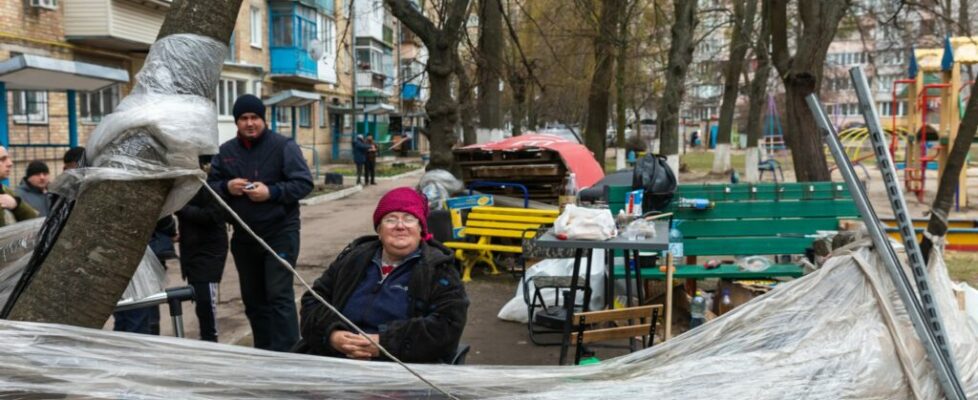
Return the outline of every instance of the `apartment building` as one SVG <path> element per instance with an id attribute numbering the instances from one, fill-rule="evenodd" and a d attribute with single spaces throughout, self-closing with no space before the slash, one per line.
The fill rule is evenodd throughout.
<path id="1" fill-rule="evenodd" d="M 54 172 L 61 171 L 60 158 L 67 148 L 84 144 L 100 119 L 112 112 L 129 91 L 170 7 L 171 0 L 0 0 L 0 143 L 8 146 L 16 162 L 12 180 L 19 180 L 25 164 L 34 158 L 48 162 Z M 341 12 L 349 4 L 344 0 L 243 0 L 214 98 L 221 141 L 234 137 L 236 130 L 231 112 L 235 98 L 246 93 L 260 96 L 269 107 L 268 122 L 274 129 L 297 140 L 311 165 L 317 167 L 343 155 L 343 147 L 348 158 L 350 144 L 343 134 L 352 130 L 351 100 L 352 92 L 351 37 L 347 15 Z"/>

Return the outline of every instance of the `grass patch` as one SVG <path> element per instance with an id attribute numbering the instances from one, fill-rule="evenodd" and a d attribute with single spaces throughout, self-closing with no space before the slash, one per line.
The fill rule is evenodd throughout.
<path id="1" fill-rule="evenodd" d="M 389 177 L 416 170 L 422 167 L 421 165 L 408 163 L 394 163 L 390 164 L 383 164 L 377 165 L 375 173 L 377 177 Z M 345 176 L 356 176 L 356 168 L 353 164 L 349 166 L 346 166 L 333 168 L 327 172 L 338 173 Z"/>
<path id="2" fill-rule="evenodd" d="M 952 280 L 959 281 L 966 281 L 973 287 L 978 287 L 978 253 L 968 252 L 947 252 L 945 255 L 945 260 L 949 274 Z"/>

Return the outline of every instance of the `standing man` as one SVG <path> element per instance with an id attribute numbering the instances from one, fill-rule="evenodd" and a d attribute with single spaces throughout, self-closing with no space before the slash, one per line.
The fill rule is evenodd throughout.
<path id="1" fill-rule="evenodd" d="M 238 129 L 237 137 L 222 144 L 218 154 L 212 161 L 208 182 L 229 204 L 242 220 L 280 256 L 294 266 L 298 257 L 300 221 L 298 201 L 310 193 L 313 187 L 311 174 L 299 147 L 293 140 L 268 129 L 265 122 L 265 107 L 260 99 L 252 95 L 243 95 L 236 100 L 232 112 Z M 255 347 L 277 351 L 289 351 L 298 340 L 298 325 L 292 274 L 281 265 L 273 255 L 268 253 L 241 227 L 235 226 L 230 248 L 239 274 L 242 297 L 253 334 Z"/>
<path id="2" fill-rule="evenodd" d="M 217 313 L 217 299 L 218 287 L 223 274 L 228 248 L 228 238 L 225 211 L 211 195 L 207 189 L 202 187 L 195 196 L 176 215 L 179 222 L 179 235 L 181 239 L 180 252 L 180 259 L 182 275 L 194 289 L 196 296 L 195 312 L 199 322 L 201 340 L 218 342 Z M 210 172 L 212 156 L 200 156 L 199 162 L 203 171 Z"/>
<path id="3" fill-rule="evenodd" d="M 0 185 L 0 209 L 2 209 L 3 218 L 0 218 L 0 227 L 29 219 L 36 218 L 38 214 L 26 201 L 22 201 L 20 197 L 16 196 L 13 190 L 4 185 Z M 0 146 L 0 180 L 4 181 L 8 179 L 12 169 L 13 163 L 5 147 Z"/>
<path id="4" fill-rule="evenodd" d="M 356 167 L 356 184 L 361 184 L 361 177 L 364 177 L 364 184 L 370 184 L 367 180 L 365 167 L 367 162 L 367 155 L 370 145 L 365 142 L 363 135 L 358 134 L 353 143 L 353 157 Z"/>
<path id="5" fill-rule="evenodd" d="M 50 200 L 47 191 L 50 173 L 48 166 L 43 161 L 35 160 L 29 163 L 26 170 L 26 175 L 16 190 L 16 195 L 26 202 L 39 213 L 40 216 L 47 216 L 50 208 Z"/>

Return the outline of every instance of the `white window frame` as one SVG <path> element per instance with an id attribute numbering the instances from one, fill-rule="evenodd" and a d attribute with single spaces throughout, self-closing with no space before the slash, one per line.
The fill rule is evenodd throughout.
<path id="1" fill-rule="evenodd" d="M 98 91 L 88 92 L 78 92 L 78 117 L 81 122 L 87 124 L 95 124 L 99 122 L 107 115 L 113 112 L 118 105 L 121 97 L 118 85 L 113 85 L 109 87 Z M 97 100 L 100 105 L 101 114 L 96 116 L 92 112 L 91 108 L 89 107 L 87 115 L 84 112 L 84 106 L 89 105 L 92 96 L 97 96 Z M 111 103 L 108 107 L 105 103 L 104 91 L 110 91 Z"/>
<path id="2" fill-rule="evenodd" d="M 262 22 L 261 9 L 257 7 L 250 7 L 250 25 L 251 29 L 250 38 L 250 45 L 255 48 L 261 49 L 263 45 L 262 36 L 263 26 Z"/>
<path id="3" fill-rule="evenodd" d="M 221 78 L 215 91 L 215 95 L 214 99 L 219 119 L 233 119 L 233 106 L 236 99 L 246 93 L 238 93 L 238 87 L 240 82 L 247 92 L 247 81 L 242 79 L 228 78 Z"/>
<path id="4" fill-rule="evenodd" d="M 20 103 L 25 107 L 21 110 L 13 108 L 17 104 L 12 98 L 11 105 L 11 115 L 15 123 L 20 124 L 48 124 L 48 96 L 46 91 L 34 91 L 12 90 L 10 92 L 12 96 L 20 96 Z M 34 114 L 27 114 L 27 92 L 34 92 L 40 94 L 42 100 L 39 104 L 38 112 Z"/>

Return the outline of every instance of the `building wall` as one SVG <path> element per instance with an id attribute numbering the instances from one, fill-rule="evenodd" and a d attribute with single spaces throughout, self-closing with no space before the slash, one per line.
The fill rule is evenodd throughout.
<path id="1" fill-rule="evenodd" d="M 65 10 L 64 27 L 65 31 L 78 36 L 104 36 L 108 35 L 109 31 L 110 0 L 69 0 L 71 1 L 61 2 L 60 6 Z"/>
<path id="2" fill-rule="evenodd" d="M 152 9 L 125 1 L 111 0 L 107 0 L 111 2 L 111 22 L 110 29 L 113 35 L 122 38 L 142 43 L 153 43 L 156 39 L 158 33 L 162 25 L 163 19 L 158 16 L 166 11 Z"/>

